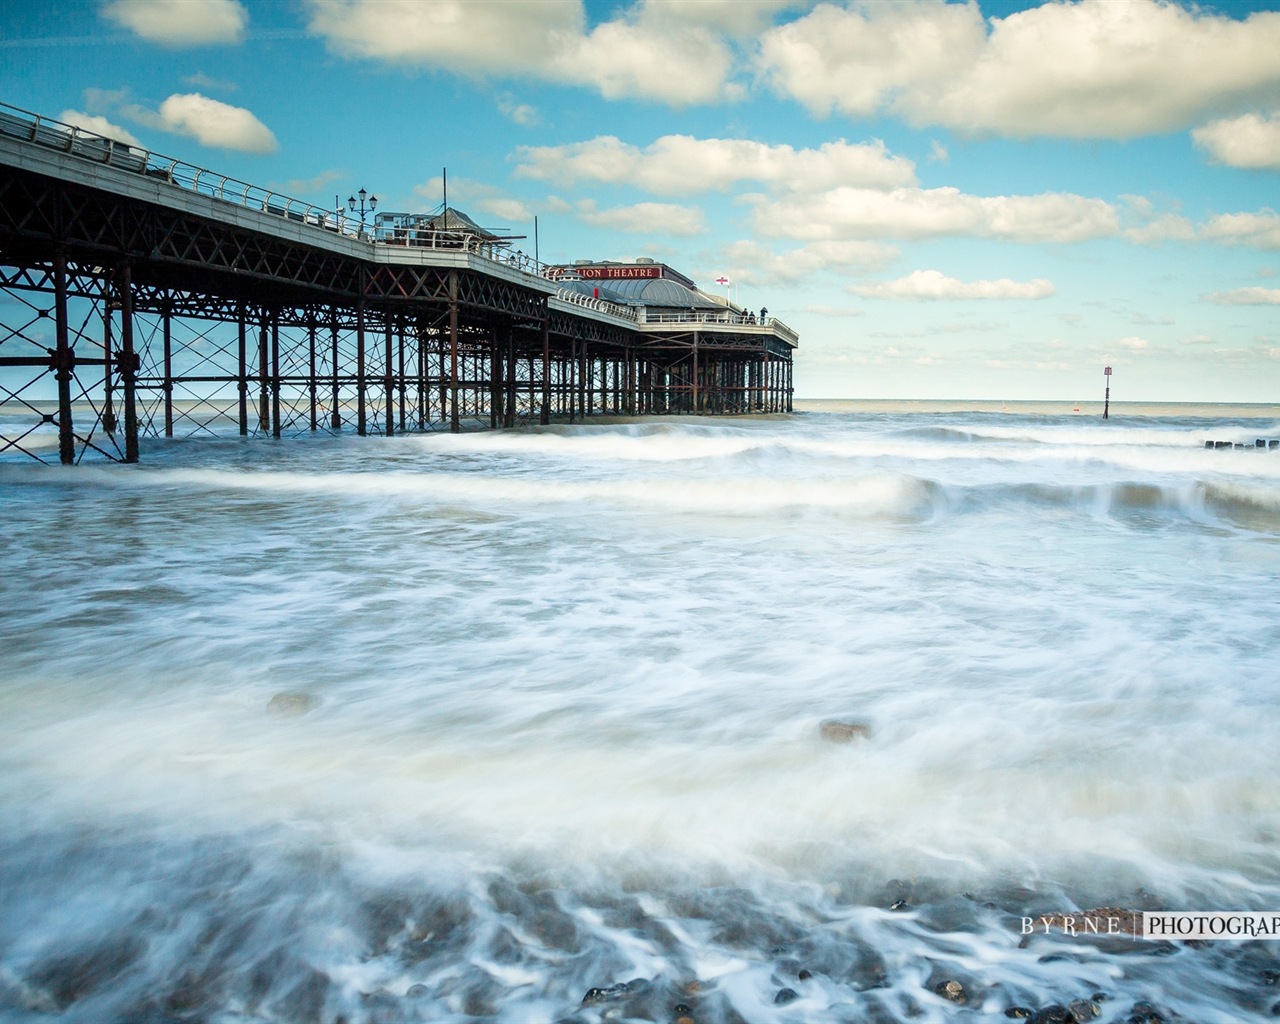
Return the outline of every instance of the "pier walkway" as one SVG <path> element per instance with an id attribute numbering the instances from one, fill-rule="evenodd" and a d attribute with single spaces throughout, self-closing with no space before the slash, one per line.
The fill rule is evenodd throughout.
<path id="1" fill-rule="evenodd" d="M 603 414 L 790 412 L 795 331 L 774 318 L 760 319 L 732 306 L 707 303 L 680 309 L 598 297 L 601 289 L 583 289 L 574 268 L 544 266 L 491 234 L 450 226 L 406 231 L 395 218 L 371 227 L 345 215 L 0 103 L 0 453 L 73 464 L 87 457 L 136 462 L 140 438 L 232 433 L 277 437 L 321 431 L 375 434 L 581 420 Z"/>

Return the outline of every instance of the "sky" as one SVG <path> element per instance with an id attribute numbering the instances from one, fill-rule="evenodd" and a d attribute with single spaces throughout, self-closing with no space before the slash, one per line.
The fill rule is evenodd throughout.
<path id="1" fill-rule="evenodd" d="M 754 311 L 764 307 L 801 333 L 795 373 L 797 397 L 1100 401 L 1109 364 L 1113 401 L 1280 402 L 1280 1 L 1196 6 L 1147 0 L 954 3 L 907 0 L 825 3 L 782 0 L 107 0 L 0 2 L 0 102 L 79 125 L 327 207 L 364 187 L 386 212 L 437 210 L 446 178 L 449 202 L 486 226 L 527 237 L 514 244 L 548 262 L 654 257 Z"/>

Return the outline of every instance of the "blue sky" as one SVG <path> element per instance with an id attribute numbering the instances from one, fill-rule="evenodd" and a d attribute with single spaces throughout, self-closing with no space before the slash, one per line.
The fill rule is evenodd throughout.
<path id="1" fill-rule="evenodd" d="M 364 186 L 384 210 L 423 211 L 439 206 L 442 169 L 447 168 L 450 202 L 486 225 L 525 234 L 544 260 L 661 258 L 713 290 L 716 277 L 729 276 L 734 300 L 780 317 L 801 332 L 796 389 L 804 397 L 1098 400 L 1109 363 L 1117 400 L 1280 402 L 1280 3 L 1189 6 L 1145 0 L 1082 0 L 1074 3 L 792 2 L 785 0 L 639 0 L 633 3 L 477 0 L 111 0 L 103 2 L 0 4 L 0 101 L 77 123 L 326 206 Z"/>

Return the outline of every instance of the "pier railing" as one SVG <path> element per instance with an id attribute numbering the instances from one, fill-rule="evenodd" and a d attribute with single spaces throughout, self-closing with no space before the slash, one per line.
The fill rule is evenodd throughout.
<path id="1" fill-rule="evenodd" d="M 519 251 L 475 233 L 458 230 L 415 231 L 412 238 L 398 236 L 390 229 L 383 231 L 365 225 L 342 209 L 329 209 L 203 167 L 8 104 L 0 103 L 0 134 L 139 175 L 193 193 L 369 244 L 400 244 L 419 249 L 460 251 L 545 280 L 551 277 L 548 266 Z"/>
<path id="2" fill-rule="evenodd" d="M 128 172 L 222 202 L 276 216 L 324 232 L 368 243 L 416 250 L 460 252 L 547 281 L 564 280 L 564 268 L 547 264 L 490 236 L 460 229 L 419 228 L 409 231 L 393 224 L 368 227 L 342 209 L 329 209 L 83 128 L 0 102 L 0 134 Z M 798 334 L 776 318 L 757 321 L 754 315 L 728 309 L 654 313 L 560 288 L 556 296 L 564 301 L 641 324 L 673 324 L 699 323 L 711 326 L 767 326 L 792 345 L 798 343 Z"/>

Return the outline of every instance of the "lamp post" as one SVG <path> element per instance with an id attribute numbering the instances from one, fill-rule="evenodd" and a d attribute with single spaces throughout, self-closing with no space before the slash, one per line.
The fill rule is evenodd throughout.
<path id="1" fill-rule="evenodd" d="M 1104 419 L 1109 419 L 1109 404 L 1110 378 L 1112 375 L 1112 367 L 1106 366 L 1104 370 L 1106 385 L 1104 404 Z"/>
<path id="2" fill-rule="evenodd" d="M 348 200 L 348 208 L 353 214 L 358 212 L 360 217 L 360 236 L 364 235 L 365 218 L 367 213 L 372 213 L 376 208 L 378 200 L 376 196 L 370 196 L 365 189 L 361 188 L 358 192 L 358 206 L 356 196 L 350 196 Z"/>

